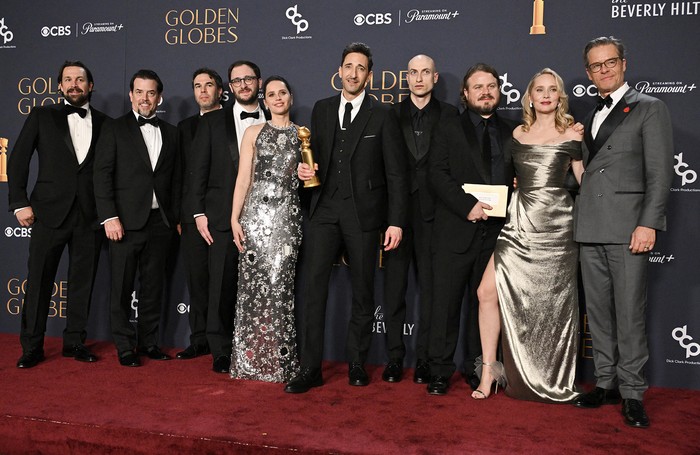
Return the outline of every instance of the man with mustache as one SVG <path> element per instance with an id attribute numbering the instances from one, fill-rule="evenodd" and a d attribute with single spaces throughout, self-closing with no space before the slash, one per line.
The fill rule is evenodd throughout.
<path id="1" fill-rule="evenodd" d="M 8 159 L 9 210 L 14 212 L 20 225 L 32 228 L 29 251 L 27 286 L 21 318 L 20 339 L 23 353 L 16 366 L 20 368 L 32 368 L 44 359 L 43 342 L 54 280 L 63 251 L 68 244 L 69 255 L 66 327 L 63 333 L 63 356 L 86 362 L 93 362 L 98 359 L 84 344 L 92 291 L 102 242 L 104 235 L 97 220 L 93 186 L 93 171 L 94 149 L 102 126 L 107 117 L 89 104 L 94 84 L 91 71 L 81 61 L 65 61 L 59 72 L 59 88 L 64 98 L 64 103 L 33 108 Z M 26 194 L 31 159 L 35 149 L 38 154 L 38 177 L 30 197 Z"/>
<path id="2" fill-rule="evenodd" d="M 186 267 L 189 296 L 189 323 L 191 331 L 189 346 L 175 356 L 179 359 L 190 359 L 210 353 L 206 335 L 206 325 L 209 293 L 208 289 L 209 285 L 208 245 L 198 231 L 193 217 L 181 216 L 181 242 L 182 254 Z M 192 143 L 201 119 L 206 113 L 221 109 L 221 99 L 223 92 L 223 86 L 222 79 L 216 71 L 208 68 L 200 68 L 194 72 L 192 82 L 193 94 L 199 109 L 198 113 L 181 121 L 178 125 L 179 142 L 181 157 L 183 161 L 183 179 L 190 172 L 193 155 Z M 188 191 L 187 187 L 183 187 L 183 200 Z"/>
<path id="3" fill-rule="evenodd" d="M 433 307 L 430 332 L 429 359 L 431 378 L 427 388 L 429 394 L 442 395 L 447 394 L 450 379 L 456 368 L 453 360 L 458 340 L 461 309 L 466 287 L 468 291 L 464 362 L 465 375 L 471 387 L 476 388 L 479 382 L 474 373 L 474 361 L 481 353 L 478 322 L 478 301 L 476 292 L 500 231 L 504 224 L 504 218 L 491 218 L 483 211 L 492 207 L 479 201 L 476 196 L 464 192 L 461 186 L 465 183 L 499 185 L 508 185 L 511 191 L 514 177 L 510 148 L 512 132 L 518 124 L 495 114 L 500 100 L 500 82 L 498 72 L 487 64 L 479 63 L 469 69 L 463 79 L 461 98 L 467 109 L 459 116 L 438 124 L 432 140 L 429 168 L 429 179 L 436 197 L 435 220 L 433 230 Z"/>
<path id="4" fill-rule="evenodd" d="M 106 124 L 97 146 L 95 160 L 95 193 L 98 214 L 110 244 L 111 277 L 110 316 L 112 333 L 122 367 L 137 367 L 141 365 L 139 353 L 153 360 L 167 360 L 171 358 L 158 347 L 159 323 L 164 292 L 167 259 L 170 245 L 178 223 L 181 193 L 181 166 L 176 128 L 155 116 L 164 86 L 155 71 L 143 69 L 131 76 L 129 96 L 133 111 Z M 137 268 L 139 275 L 137 321 L 136 329 L 130 320 L 132 296 Z"/>
<path id="5" fill-rule="evenodd" d="M 298 168 L 299 179 L 306 181 L 319 171 L 321 184 L 312 190 L 308 225 L 304 235 L 304 282 L 302 292 L 305 308 L 302 328 L 301 371 L 285 388 L 286 393 L 303 393 L 323 383 L 321 365 L 323 356 L 325 317 L 330 275 L 342 243 L 347 250 L 352 284 L 352 307 L 347 339 L 347 350 L 349 365 L 348 379 L 351 386 L 367 386 L 370 380 L 363 366 L 371 344 L 374 313 L 374 280 L 379 237 L 384 234 L 383 248 L 387 251 L 395 249 L 402 239 L 402 228 L 405 224 L 408 193 L 406 159 L 401 149 L 401 135 L 397 122 L 389 117 L 387 109 L 372 100 L 365 90 L 372 74 L 372 53 L 365 43 L 352 43 L 344 49 L 338 74 L 342 82 L 341 94 L 316 102 L 312 112 L 311 127 L 311 146 L 318 164 L 316 170 L 303 163 Z"/>
<path id="6" fill-rule="evenodd" d="M 240 60 L 231 64 L 228 72 L 230 80 L 229 87 L 235 100 L 234 104 L 202 116 L 193 141 L 186 179 L 186 192 L 184 196 L 183 217 L 193 219 L 200 235 L 208 246 L 209 284 L 209 293 L 206 326 L 206 337 L 213 359 L 212 370 L 219 373 L 229 373 L 233 334 L 234 310 L 237 288 L 238 251 L 233 241 L 231 226 L 232 199 L 238 171 L 239 149 L 243 134 L 249 126 L 265 122 L 266 118 L 258 102 L 258 92 L 262 84 L 259 66 L 252 62 Z"/>

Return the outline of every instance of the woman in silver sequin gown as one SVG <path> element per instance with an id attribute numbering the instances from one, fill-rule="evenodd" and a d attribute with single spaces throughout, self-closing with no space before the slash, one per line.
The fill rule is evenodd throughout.
<path id="1" fill-rule="evenodd" d="M 564 184 L 570 167 L 579 181 L 583 169 L 581 163 L 581 134 L 573 129 L 573 119 L 568 113 L 568 100 L 561 77 L 546 67 L 532 78 L 523 98 L 523 124 L 514 131 L 512 155 L 517 178 L 517 186 L 509 206 L 506 224 L 502 230 L 478 291 L 480 307 L 479 318 L 484 363 L 476 367 L 481 370 L 481 386 L 471 394 L 474 399 L 483 399 L 489 396 L 493 382 L 502 379 L 501 374 L 505 373 L 506 394 L 515 398 L 547 402 L 568 402 L 577 395 L 574 384 L 578 345 L 578 303 L 577 270 L 578 248 L 573 239 L 573 201 Z M 503 365 L 496 361 L 499 330 L 502 335 Z"/>
<path id="2" fill-rule="evenodd" d="M 232 208 L 232 225 L 234 240 L 240 252 L 239 259 L 238 286 L 230 374 L 232 378 L 250 379 L 271 382 L 287 382 L 298 373 L 298 365 L 294 311 L 294 289 L 296 261 L 301 239 L 301 215 L 297 190 L 296 166 L 299 161 L 299 143 L 296 126 L 290 122 L 289 112 L 292 102 L 292 93 L 285 79 L 272 75 L 263 85 L 264 101 L 271 114 L 271 119 L 266 123 L 249 127 L 244 134 L 241 145 L 239 169 Z"/>

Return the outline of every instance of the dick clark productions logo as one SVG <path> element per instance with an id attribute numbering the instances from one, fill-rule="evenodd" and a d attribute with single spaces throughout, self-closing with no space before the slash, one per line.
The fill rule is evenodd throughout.
<path id="1" fill-rule="evenodd" d="M 686 358 L 697 356 L 700 354 L 700 344 L 696 342 L 690 343 L 694 338 L 687 334 L 687 325 L 683 325 L 685 326 L 675 328 L 672 332 L 672 337 L 677 341 L 678 341 L 681 347 L 686 349 Z"/>

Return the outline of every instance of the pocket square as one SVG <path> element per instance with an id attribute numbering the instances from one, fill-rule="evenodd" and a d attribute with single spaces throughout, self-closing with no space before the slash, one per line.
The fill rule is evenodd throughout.
<path id="1" fill-rule="evenodd" d="M 371 135 L 369 135 L 363 136 L 363 139 L 368 138 L 372 138 L 378 136 L 375 134 Z"/>

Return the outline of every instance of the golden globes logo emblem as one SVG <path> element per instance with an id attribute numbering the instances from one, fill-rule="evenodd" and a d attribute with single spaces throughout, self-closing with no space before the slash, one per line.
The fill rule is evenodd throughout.
<path id="1" fill-rule="evenodd" d="M 62 94 L 58 88 L 58 85 L 52 77 L 40 77 L 35 78 L 27 77 L 22 77 L 18 82 L 18 93 L 23 96 L 19 100 L 17 105 L 19 113 L 23 115 L 28 115 L 33 107 L 60 103 L 64 99 Z"/>
<path id="2" fill-rule="evenodd" d="M 533 23 L 530 29 L 530 34 L 545 34 L 545 27 L 543 22 L 544 10 L 544 0 L 533 0 Z"/>
<path id="3" fill-rule="evenodd" d="M 407 70 L 394 71 L 388 70 L 384 70 L 380 72 L 373 72 L 367 84 L 367 94 L 377 101 L 384 104 L 391 104 L 398 103 L 410 95 L 407 79 Z M 330 84 L 332 88 L 338 92 L 342 91 L 342 83 L 338 71 L 331 76 Z M 401 92 L 395 94 L 397 90 Z"/>
<path id="4" fill-rule="evenodd" d="M 0 182 L 8 182 L 7 169 L 7 162 L 8 142 L 8 138 L 0 138 Z"/>
<path id="5" fill-rule="evenodd" d="M 239 8 L 232 9 L 228 8 L 206 8 L 201 9 L 169 10 L 165 16 L 165 22 L 170 28 L 165 31 L 165 42 L 170 45 L 177 45 L 222 44 L 228 44 L 238 42 L 238 37 L 236 31 L 239 20 Z"/>

